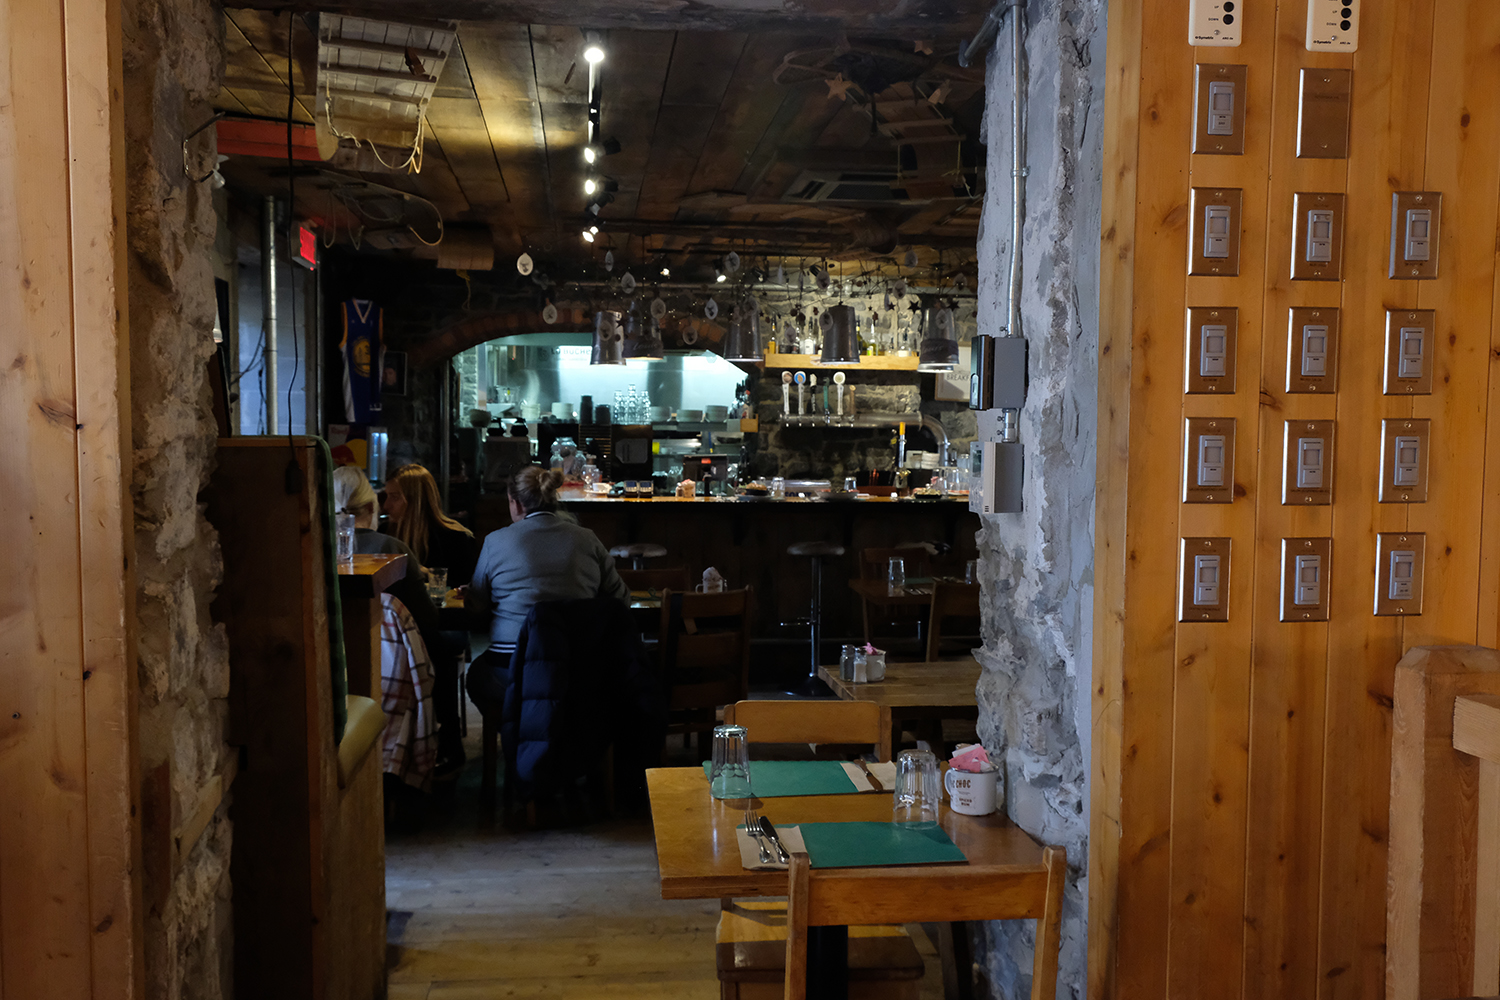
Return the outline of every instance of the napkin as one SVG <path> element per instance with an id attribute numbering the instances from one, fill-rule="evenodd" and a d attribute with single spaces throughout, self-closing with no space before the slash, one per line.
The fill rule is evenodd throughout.
<path id="1" fill-rule="evenodd" d="M 751 836 L 742 824 L 736 831 L 742 866 L 748 870 L 786 870 L 789 866 L 780 862 L 773 847 L 770 848 L 771 860 L 765 864 L 760 863 L 759 842 Z M 806 852 L 806 848 L 798 825 L 776 826 L 777 833 L 788 853 Z"/>
<path id="2" fill-rule="evenodd" d="M 868 763 L 869 775 L 855 763 L 842 762 L 841 766 L 857 790 L 861 792 L 870 792 L 874 791 L 891 792 L 894 788 L 896 777 L 896 765 L 892 763 Z M 870 782 L 871 776 L 879 783 L 878 787 Z"/>

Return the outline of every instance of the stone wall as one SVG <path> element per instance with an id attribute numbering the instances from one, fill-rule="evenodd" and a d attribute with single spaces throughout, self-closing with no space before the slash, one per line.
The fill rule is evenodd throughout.
<path id="1" fill-rule="evenodd" d="M 125 0 L 123 11 L 129 320 L 139 668 L 139 743 L 142 780 L 146 995 L 153 1000 L 215 1000 L 232 995 L 229 875 L 230 832 L 225 803 L 187 854 L 178 858 L 172 834 L 200 803 L 200 792 L 225 765 L 229 751 L 223 739 L 229 672 L 224 631 L 211 623 L 208 607 L 221 572 L 217 539 L 202 514 L 197 497 L 212 471 L 216 436 L 206 376 L 215 307 L 212 261 L 216 225 L 210 187 L 184 177 L 182 137 L 213 114 L 208 102 L 218 93 L 223 61 L 221 14 L 208 0 Z M 200 137 L 205 155 L 213 152 L 210 133 Z"/>
<path id="2" fill-rule="evenodd" d="M 979 731 L 989 751 L 1004 756 L 1010 817 L 1038 838 L 1067 847 L 1070 873 L 1065 902 L 1059 996 L 1080 998 L 1085 995 L 1089 743 L 1098 323 L 1098 269 L 1106 19 L 1105 0 L 1031 0 L 1026 4 L 1029 108 L 1022 331 L 1029 346 L 1029 389 L 1019 428 L 1025 451 L 1024 513 L 984 517 L 980 540 L 984 616 Z M 988 190 L 980 235 L 980 333 L 996 336 L 1005 323 L 1011 222 L 1011 11 L 989 56 L 987 99 Z M 995 997 L 1029 995 L 1034 924 L 1027 922 L 990 923 L 978 948 Z M 980 439 L 998 440 L 998 411 L 981 415 Z"/>

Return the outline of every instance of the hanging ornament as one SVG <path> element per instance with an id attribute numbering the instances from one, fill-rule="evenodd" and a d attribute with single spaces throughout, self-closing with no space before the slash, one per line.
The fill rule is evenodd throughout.
<path id="1" fill-rule="evenodd" d="M 913 248 L 907 251 L 904 257 L 904 264 L 908 267 L 914 267 L 918 266 L 918 258 L 916 250 Z"/>
<path id="2" fill-rule="evenodd" d="M 606 271 L 612 271 L 613 269 L 615 258 L 612 250 L 606 252 L 604 260 Z"/>
<path id="3" fill-rule="evenodd" d="M 681 330 L 681 338 L 684 344 L 691 346 L 697 342 L 698 338 L 698 331 L 697 327 L 694 323 L 690 322 Z"/>
<path id="4" fill-rule="evenodd" d="M 898 297 L 904 297 L 907 293 L 908 289 L 908 285 L 905 278 L 898 278 L 894 284 L 894 288 L 895 292 Z"/>
<path id="5" fill-rule="evenodd" d="M 549 325 L 554 324 L 558 318 L 558 311 L 556 306 L 549 301 L 542 311 L 542 319 Z"/>
<path id="6" fill-rule="evenodd" d="M 621 283 L 621 288 L 627 295 L 633 292 L 637 285 L 636 281 L 631 273 L 628 271 L 622 276 Z"/>
<path id="7" fill-rule="evenodd" d="M 732 251 L 724 256 L 724 266 L 726 274 L 732 275 L 738 272 L 741 263 L 739 255 Z"/>
<path id="8" fill-rule="evenodd" d="M 883 302 L 885 310 L 889 311 L 893 309 L 893 300 L 890 289 L 887 289 L 884 294 Z"/>
<path id="9" fill-rule="evenodd" d="M 715 300 L 711 296 L 707 302 L 704 309 L 704 314 L 709 320 L 713 320 L 718 316 L 719 308 Z"/>
<path id="10" fill-rule="evenodd" d="M 668 310 L 667 305 L 663 299 L 658 296 L 650 303 L 650 313 L 652 317 L 659 321 L 666 317 Z"/>
<path id="11" fill-rule="evenodd" d="M 750 315 L 758 315 L 760 311 L 760 304 L 757 297 L 751 295 L 746 300 L 746 309 Z"/>
<path id="12" fill-rule="evenodd" d="M 775 283 L 784 286 L 786 283 L 784 268 L 779 262 L 775 277 Z"/>
<path id="13" fill-rule="evenodd" d="M 967 289 L 967 282 L 964 275 L 960 274 L 954 279 L 954 288 L 958 291 L 963 291 Z"/>
<path id="14" fill-rule="evenodd" d="M 516 264 L 518 272 L 523 276 L 528 276 L 534 271 L 534 262 L 531 256 L 526 253 L 522 253 L 518 258 Z"/>
<path id="15" fill-rule="evenodd" d="M 951 85 L 945 82 L 938 87 L 928 96 L 927 101 L 929 104 L 935 106 L 943 103 L 947 98 L 951 90 Z"/>
<path id="16" fill-rule="evenodd" d="M 825 81 L 829 89 L 828 98 L 838 97 L 841 101 L 848 100 L 848 90 L 855 85 L 853 81 L 845 80 L 841 71 L 834 79 Z"/>

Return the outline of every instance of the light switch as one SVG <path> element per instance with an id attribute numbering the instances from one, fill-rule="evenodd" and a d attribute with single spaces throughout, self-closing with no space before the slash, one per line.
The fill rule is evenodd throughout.
<path id="1" fill-rule="evenodd" d="M 1198 64 L 1195 68 L 1196 79 L 1195 114 L 1196 124 L 1192 151 L 1196 154 L 1217 155 L 1238 155 L 1243 153 L 1245 144 L 1245 100 L 1248 68 L 1244 65 L 1220 64 Z"/>
<path id="2" fill-rule="evenodd" d="M 1302 327 L 1301 375 L 1306 378 L 1321 378 L 1327 375 L 1329 329 L 1326 324 L 1307 324 Z"/>
<path id="3" fill-rule="evenodd" d="M 1295 230 L 1292 256 L 1291 277 L 1296 280 L 1338 280 L 1340 276 L 1342 251 L 1342 237 L 1345 197 L 1342 193 L 1298 192 L 1294 197 Z"/>
<path id="4" fill-rule="evenodd" d="M 1346 158 L 1348 153 L 1350 112 L 1352 93 L 1352 71 L 1348 69 L 1320 69 L 1304 67 L 1300 74 L 1297 158 Z"/>
<path id="5" fill-rule="evenodd" d="M 1203 254 L 1206 258 L 1226 259 L 1230 256 L 1231 212 L 1229 205 L 1210 205 L 1205 207 L 1205 220 Z"/>
<path id="6" fill-rule="evenodd" d="M 1375 594 L 1375 615 L 1380 616 L 1403 615 L 1419 615 L 1422 611 L 1425 547 L 1425 533 L 1379 533 L 1377 537 Z"/>
<path id="7" fill-rule="evenodd" d="M 1187 427 L 1186 438 L 1183 503 L 1230 503 L 1233 499 L 1234 457 L 1234 419 L 1190 418 L 1186 422 Z"/>
<path id="8" fill-rule="evenodd" d="M 1191 190 L 1190 208 L 1192 223 L 1189 270 L 1190 275 L 1234 276 L 1239 274 L 1240 258 L 1240 226 L 1242 193 L 1240 189 L 1195 188 Z"/>
<path id="9" fill-rule="evenodd" d="M 1192 46 L 1225 47 L 1240 46 L 1242 36 L 1241 7 L 1246 0 L 1189 0 L 1189 27 L 1188 44 Z"/>
<path id="10" fill-rule="evenodd" d="M 1179 590 L 1179 620 L 1183 622 L 1220 622 L 1228 620 L 1230 571 L 1230 539 L 1226 537 L 1214 538 L 1183 538 L 1181 544 Z"/>
<path id="11" fill-rule="evenodd" d="M 1438 276 L 1440 221 L 1442 195 L 1437 192 L 1395 192 L 1393 198 L 1389 277 L 1399 279 L 1430 279 Z"/>
<path id="12" fill-rule="evenodd" d="M 1284 462 L 1282 492 L 1282 505 L 1312 506 L 1329 505 L 1332 501 L 1334 437 L 1334 420 L 1286 420 L 1284 426 Z"/>
<path id="13" fill-rule="evenodd" d="M 1333 393 L 1336 389 L 1337 350 L 1340 314 L 1338 308 L 1322 307 L 1295 307 L 1290 310 L 1288 337 L 1286 392 L 1291 393 Z"/>
<path id="14" fill-rule="evenodd" d="M 1280 621 L 1285 622 L 1327 621 L 1329 617 L 1329 575 L 1331 567 L 1332 538 L 1282 538 L 1282 579 L 1280 609 Z"/>
<path id="15" fill-rule="evenodd" d="M 1238 318 L 1237 309 L 1230 307 L 1195 307 L 1188 310 L 1185 392 L 1229 394 L 1235 392 L 1235 355 Z"/>
<path id="16" fill-rule="evenodd" d="M 1327 51 L 1353 53 L 1358 48 L 1359 8 L 1366 0 L 1309 0 L 1307 17 L 1305 46 L 1308 51 Z"/>
<path id="17" fill-rule="evenodd" d="M 1387 419 L 1382 421 L 1381 481 L 1378 498 L 1380 502 L 1426 502 L 1428 493 L 1428 463 L 1430 432 L 1430 421 L 1425 419 Z"/>
<path id="18" fill-rule="evenodd" d="M 1432 353 L 1436 345 L 1435 330 L 1435 312 L 1431 310 L 1388 310 L 1386 314 L 1386 352 L 1383 390 L 1386 395 L 1404 395 L 1431 394 L 1433 375 Z"/>

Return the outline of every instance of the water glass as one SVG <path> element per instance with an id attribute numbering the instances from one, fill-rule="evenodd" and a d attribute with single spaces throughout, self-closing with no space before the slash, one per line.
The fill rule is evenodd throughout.
<path id="1" fill-rule="evenodd" d="M 857 492 L 858 486 L 857 477 L 851 476 L 846 476 L 844 479 L 844 490 L 847 492 Z"/>
<path id="2" fill-rule="evenodd" d="M 745 799 L 751 797 L 750 773 L 747 731 L 744 727 L 735 725 L 718 725 L 713 732 L 713 754 L 710 775 L 711 796 L 718 799 Z"/>
<path id="3" fill-rule="evenodd" d="M 448 590 L 447 579 L 447 569 L 428 567 L 428 593 L 433 601 L 440 606 L 445 602 Z"/>
<path id="4" fill-rule="evenodd" d="M 354 515 L 345 513 L 337 517 L 337 553 L 339 562 L 346 565 L 352 563 L 355 552 L 356 527 Z"/>
<path id="5" fill-rule="evenodd" d="M 786 494 L 785 478 L 778 476 L 771 479 L 771 496 L 776 499 L 784 499 Z"/>
<path id="6" fill-rule="evenodd" d="M 893 822 L 898 825 L 920 828 L 937 826 L 939 812 L 940 790 L 937 759 L 931 751 L 907 750 L 898 755 L 896 783 L 893 795 Z"/>
<path id="7" fill-rule="evenodd" d="M 906 577 L 904 558 L 898 557 L 891 557 L 888 562 L 888 596 L 899 596 L 904 592 Z"/>
<path id="8" fill-rule="evenodd" d="M 971 560 L 966 562 L 964 583 L 972 585 L 978 583 L 977 560 Z"/>

